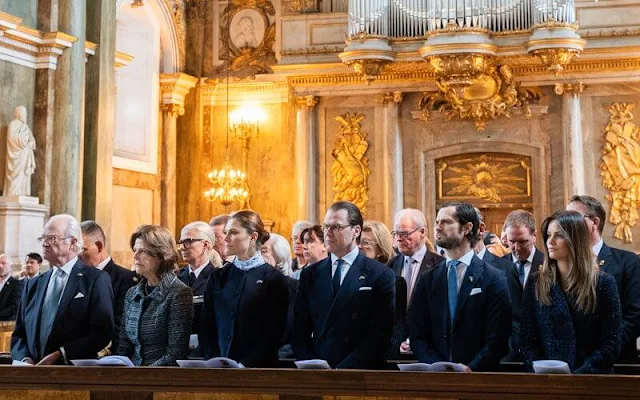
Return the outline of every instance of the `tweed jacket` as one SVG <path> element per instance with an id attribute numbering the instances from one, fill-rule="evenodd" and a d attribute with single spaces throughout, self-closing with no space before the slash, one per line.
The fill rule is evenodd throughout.
<path id="1" fill-rule="evenodd" d="M 163 275 L 159 284 L 149 295 L 145 295 L 144 290 L 146 283 L 144 279 L 137 285 L 129 289 L 126 296 L 121 326 L 119 342 L 116 354 L 130 357 L 134 365 L 155 366 L 171 366 L 176 365 L 176 360 L 187 358 L 189 350 L 189 340 L 193 318 L 192 291 L 188 286 L 181 282 L 173 272 L 168 272 Z"/>

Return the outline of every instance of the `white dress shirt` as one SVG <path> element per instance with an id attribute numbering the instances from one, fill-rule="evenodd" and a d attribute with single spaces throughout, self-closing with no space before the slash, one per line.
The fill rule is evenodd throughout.
<path id="1" fill-rule="evenodd" d="M 524 278 L 524 282 L 523 287 L 524 287 L 527 281 L 531 268 L 536 249 L 535 246 L 533 246 L 530 254 L 526 261 L 525 265 L 524 266 L 525 273 Z M 516 266 L 516 271 L 517 269 L 517 262 L 519 261 L 512 253 L 512 261 Z"/>
<path id="2" fill-rule="evenodd" d="M 411 295 L 416 282 L 419 275 L 420 267 L 425 256 L 427 249 L 425 244 L 420 249 L 411 256 L 404 256 L 404 262 L 402 272 L 402 276 L 407 283 L 408 289 L 408 299 L 411 299 Z"/>
<path id="3" fill-rule="evenodd" d="M 111 260 L 111 257 L 109 256 L 107 256 L 107 258 L 101 262 L 96 266 L 96 268 L 102 271 Z"/>
<path id="4" fill-rule="evenodd" d="M 593 254 L 597 257 L 602 249 L 603 245 L 604 244 L 602 239 L 600 239 L 592 248 Z"/>
<path id="5" fill-rule="evenodd" d="M 198 278 L 200 274 L 203 270 L 209 263 L 208 259 L 205 263 L 194 270 L 191 265 L 188 266 L 189 270 L 189 273 L 194 273 L 196 280 Z"/>
<path id="6" fill-rule="evenodd" d="M 353 264 L 359 253 L 360 249 L 356 246 L 354 249 L 343 257 L 342 258 L 343 261 L 341 269 L 340 283 L 341 285 L 350 268 Z M 335 273 L 338 265 L 337 263 L 338 257 L 331 253 L 332 271 L 332 278 Z"/>
<path id="7" fill-rule="evenodd" d="M 471 250 L 459 259 L 459 263 L 456 267 L 457 288 L 458 294 L 461 288 L 463 281 L 465 275 L 468 267 L 472 261 L 475 251 Z M 453 260 L 453 259 L 449 257 L 447 252 L 446 262 L 447 268 L 447 278 L 448 276 L 448 268 L 449 262 Z"/>
<path id="8" fill-rule="evenodd" d="M 76 256 L 61 267 L 53 266 L 51 275 L 48 284 L 47 288 L 47 292 L 52 290 L 54 283 L 56 274 L 58 269 L 62 269 L 65 273 L 64 277 L 63 285 L 61 289 L 61 295 L 59 300 L 58 298 L 58 305 L 63 295 L 73 267 L 77 263 L 78 257 Z M 46 299 L 46 292 L 45 297 Z"/>

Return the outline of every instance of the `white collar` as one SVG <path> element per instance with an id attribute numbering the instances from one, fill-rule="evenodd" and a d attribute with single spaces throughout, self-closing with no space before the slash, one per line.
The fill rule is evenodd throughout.
<path id="1" fill-rule="evenodd" d="M 536 249 L 536 248 L 537 247 L 533 246 L 530 254 L 526 261 L 528 263 L 532 264 Z M 512 254 L 512 259 L 513 263 L 517 263 L 519 261 L 513 253 Z"/>
<path id="2" fill-rule="evenodd" d="M 189 267 L 189 271 L 190 273 L 194 273 L 195 277 L 198 278 L 200 274 L 203 270 L 209 263 L 208 259 L 205 263 L 194 270 L 190 264 Z"/>
<path id="3" fill-rule="evenodd" d="M 97 269 L 102 270 L 106 267 L 107 264 L 111 261 L 111 257 L 108 255 L 107 254 L 107 258 L 101 262 L 96 266 Z"/>
<path id="4" fill-rule="evenodd" d="M 458 261 L 466 265 L 466 266 L 470 266 L 471 263 L 474 255 L 474 252 L 472 248 L 469 252 L 468 252 L 458 260 L 456 261 Z M 447 252 L 446 262 L 448 266 L 449 262 L 453 260 L 453 259 L 449 257 L 448 253 Z"/>
<path id="5" fill-rule="evenodd" d="M 411 256 L 405 255 L 405 260 L 407 259 L 411 259 L 415 260 L 419 263 L 423 263 L 422 262 L 426 254 L 427 249 L 425 244 L 422 244 L 421 248 L 417 251 Z"/>
<path id="6" fill-rule="evenodd" d="M 483 260 L 485 254 L 487 250 L 486 247 L 482 246 L 484 247 L 475 255 L 481 260 Z"/>
<path id="7" fill-rule="evenodd" d="M 67 275 L 68 276 L 70 276 L 71 272 L 72 269 L 78 260 L 78 258 L 77 256 L 70 260 L 62 266 L 60 267 L 54 266 L 54 268 L 58 268 L 63 270 Z"/>
<path id="8" fill-rule="evenodd" d="M 341 258 L 344 262 L 350 266 L 354 263 L 358 255 L 360 250 L 356 245 L 353 250 L 352 250 L 347 254 Z M 338 259 L 337 255 L 331 254 L 331 258 L 332 266 Z"/>
<path id="9" fill-rule="evenodd" d="M 592 248 L 592 250 L 595 256 L 598 256 L 600 252 L 602 249 L 604 243 L 602 237 Z"/>

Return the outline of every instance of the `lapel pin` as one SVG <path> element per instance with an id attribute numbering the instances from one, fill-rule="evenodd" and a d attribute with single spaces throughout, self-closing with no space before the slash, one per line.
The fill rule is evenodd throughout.
<path id="1" fill-rule="evenodd" d="M 359 278 L 359 280 L 365 280 L 366 279 L 365 276 L 361 275 Z"/>
<path id="2" fill-rule="evenodd" d="M 77 273 L 77 277 L 81 277 L 84 275 L 81 273 Z"/>
<path id="3" fill-rule="evenodd" d="M 471 277 L 470 275 L 469 279 L 472 284 L 474 280 L 472 275 Z"/>
<path id="4" fill-rule="evenodd" d="M 599 265 L 601 265 L 601 266 L 605 264 L 605 261 L 604 260 L 600 260 Z"/>
<path id="5" fill-rule="evenodd" d="M 138 282 L 138 278 L 134 276 L 133 278 L 133 282 L 136 283 Z"/>

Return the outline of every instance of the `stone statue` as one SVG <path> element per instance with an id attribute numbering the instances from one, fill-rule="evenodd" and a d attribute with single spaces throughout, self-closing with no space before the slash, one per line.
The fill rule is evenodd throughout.
<path id="1" fill-rule="evenodd" d="M 35 139 L 31 131 L 26 122 L 27 116 L 27 112 L 25 106 L 17 106 L 14 111 L 15 119 L 11 121 L 8 128 L 7 141 L 6 166 L 5 174 L 3 196 L 31 196 L 31 177 L 36 167 L 34 150 L 36 149 Z"/>

